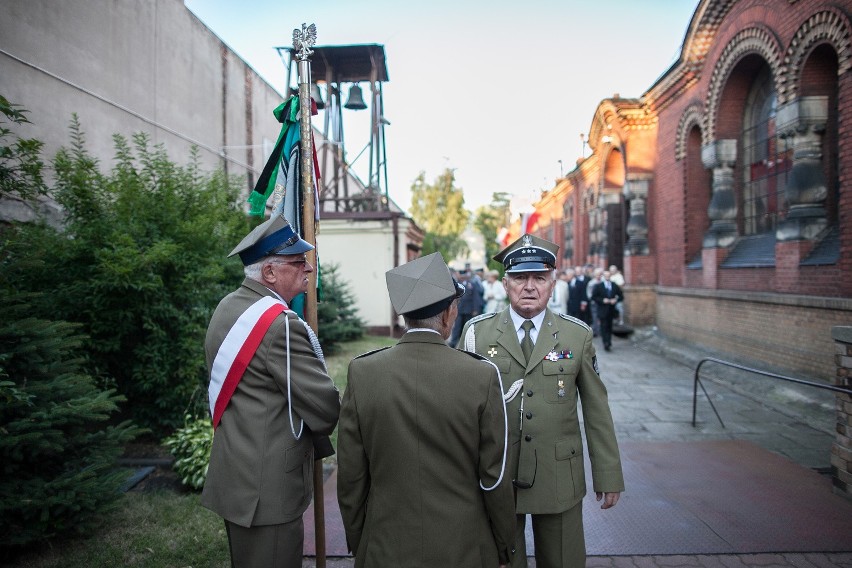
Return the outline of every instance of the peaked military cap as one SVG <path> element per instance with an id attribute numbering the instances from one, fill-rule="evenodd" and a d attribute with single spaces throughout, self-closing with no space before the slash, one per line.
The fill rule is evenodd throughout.
<path id="1" fill-rule="evenodd" d="M 437 252 L 419 258 L 386 272 L 386 282 L 391 302 L 396 312 L 414 319 L 423 319 L 436 315 L 449 307 L 453 300 L 463 295 L 466 289 L 450 275 L 450 271 L 441 254 Z"/>
<path id="2" fill-rule="evenodd" d="M 556 268 L 556 255 L 560 246 L 546 240 L 529 234 L 525 234 L 509 245 L 492 258 L 496 261 L 503 263 L 506 273 L 534 271 L 546 271 Z"/>
<path id="3" fill-rule="evenodd" d="M 253 229 L 231 252 L 228 257 L 238 254 L 245 267 L 268 256 L 275 255 L 292 255 L 304 253 L 315 248 L 304 240 L 292 229 L 284 215 L 276 215 Z"/>

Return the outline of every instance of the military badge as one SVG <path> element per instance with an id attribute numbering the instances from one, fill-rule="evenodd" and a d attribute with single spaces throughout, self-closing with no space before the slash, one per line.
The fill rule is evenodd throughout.
<path id="1" fill-rule="evenodd" d="M 571 350 L 567 350 L 559 351 L 551 350 L 543 359 L 553 362 L 557 361 L 561 359 L 573 359 L 573 354 Z"/>
<path id="2" fill-rule="evenodd" d="M 557 384 L 558 385 L 558 389 L 557 394 L 560 398 L 565 396 L 564 381 L 560 379 Z"/>
<path id="3" fill-rule="evenodd" d="M 489 345 L 489 349 L 488 349 L 487 353 L 492 359 L 497 353 L 497 345 L 495 344 L 491 344 L 493 345 Z"/>

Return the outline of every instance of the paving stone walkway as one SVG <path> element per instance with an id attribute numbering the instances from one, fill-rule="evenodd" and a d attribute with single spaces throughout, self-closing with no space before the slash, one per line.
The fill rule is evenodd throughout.
<path id="1" fill-rule="evenodd" d="M 782 463 L 788 475 L 798 475 L 825 498 L 842 514 L 847 502 L 852 513 L 852 502 L 831 493 L 827 472 L 834 433 L 834 393 L 788 383 L 779 382 L 706 363 L 702 370 L 702 383 L 725 425 L 721 425 L 702 390 L 698 389 L 696 426 L 692 427 L 694 367 L 702 357 L 719 355 L 665 340 L 651 330 L 639 330 L 630 338 L 615 338 L 611 352 L 604 352 L 599 339 L 595 339 L 601 373 L 607 386 L 618 437 L 630 456 L 643 444 L 659 453 L 669 443 L 679 443 L 695 452 L 704 446 L 720 451 L 741 452 L 752 443 L 768 465 Z M 751 525 L 740 534 L 728 533 L 725 545 L 752 536 L 770 550 L 750 550 L 749 554 L 706 553 L 707 542 L 641 527 L 646 532 L 615 521 L 614 515 L 603 541 L 590 545 L 589 567 L 677 567 L 684 566 L 738 568 L 745 567 L 852 568 L 852 537 L 824 541 L 832 543 L 823 550 L 803 550 L 795 545 L 795 533 L 785 537 L 791 544 L 771 538 L 773 518 L 754 518 Z M 619 551 L 618 534 L 635 537 L 632 546 L 649 550 L 675 550 L 672 554 L 634 553 Z M 328 557 L 325 565 L 331 568 L 354 566 L 352 557 Z M 819 529 L 819 519 L 797 519 L 803 530 Z M 587 519 L 587 543 L 595 533 L 594 520 Z M 303 567 L 316 566 L 316 559 L 307 555 Z M 712 500 L 714 495 L 695 495 L 696 501 Z M 623 507 L 622 520 L 631 518 L 627 506 Z M 754 487 L 732 487 L 742 492 L 752 491 Z M 746 486 L 752 482 L 740 478 L 736 483 Z M 637 486 L 634 505 L 641 505 Z M 535 558 L 529 558 L 529 568 L 535 568 Z M 676 538 L 677 543 L 653 541 Z M 728 455 L 733 461 L 744 456 Z M 701 510 L 688 512 L 701 517 Z M 603 514 L 618 513 L 618 507 Z M 768 540 L 757 539 L 766 532 Z"/>

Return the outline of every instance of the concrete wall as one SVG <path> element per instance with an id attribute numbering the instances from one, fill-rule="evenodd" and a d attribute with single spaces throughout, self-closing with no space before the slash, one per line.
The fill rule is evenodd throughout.
<path id="1" fill-rule="evenodd" d="M 79 116 L 89 152 L 100 161 L 102 170 L 112 166 L 114 153 L 113 134 L 120 133 L 129 139 L 136 132 L 147 132 L 153 144 L 162 144 L 173 162 L 187 163 L 192 145 L 198 147 L 202 170 L 224 169 L 229 175 L 244 176 L 246 197 L 260 173 L 277 138 L 281 126 L 271 113 L 284 99 L 186 8 L 181 0 L 91 0 L 63 2 L 52 0 L 5 0 L 0 21 L 0 94 L 29 110 L 32 124 L 16 128 L 21 136 L 43 140 L 45 156 L 50 160 L 59 148 L 70 144 L 68 127 L 73 112 Z M 321 220 L 318 240 L 321 261 L 339 263 L 341 277 L 350 282 L 362 317 L 369 326 L 390 329 L 392 316 L 384 279 L 384 272 L 411 259 L 410 243 L 419 245 L 423 234 L 407 219 L 394 214 L 384 220 Z M 30 220 L 34 213 L 23 204 L 9 198 L 0 204 L 0 220 Z M 61 214 L 53 203 L 52 218 L 59 219 Z M 318 146 L 323 136 L 315 133 Z"/>
<path id="2" fill-rule="evenodd" d="M 59 2 L 48 0 L 5 0 L 0 21 L 0 94 L 29 110 L 32 124 L 19 129 L 21 135 L 42 140 L 45 144 L 45 155 L 51 158 L 60 147 L 69 145 L 68 126 L 73 112 L 79 116 L 89 152 L 101 160 L 102 168 L 111 166 L 114 153 L 112 135 L 118 133 L 128 137 L 137 132 L 148 132 L 154 144 L 163 143 L 171 159 L 182 164 L 188 160 L 191 145 L 198 145 L 203 169 L 225 168 L 229 174 L 246 176 L 246 190 L 265 163 L 264 141 L 271 147 L 280 129 L 271 112 L 284 99 L 206 27 L 178 0 L 87 0 L 79 2 Z"/>

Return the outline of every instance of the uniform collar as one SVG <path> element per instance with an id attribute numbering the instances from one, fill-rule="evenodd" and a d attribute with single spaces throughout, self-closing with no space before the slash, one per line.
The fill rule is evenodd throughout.
<path id="1" fill-rule="evenodd" d="M 445 341 L 438 331 L 428 329 L 418 328 L 419 329 L 410 330 L 401 337 L 398 343 L 408 343 L 413 342 L 418 343 L 432 343 L 446 345 Z"/>
<path id="2" fill-rule="evenodd" d="M 527 319 L 531 320 L 536 330 L 541 330 L 546 313 L 546 309 L 541 311 L 539 314 L 531 318 L 525 318 L 516 313 L 510 305 L 509 310 L 510 317 L 513 323 L 514 329 L 517 333 L 520 330 L 523 323 Z"/>

